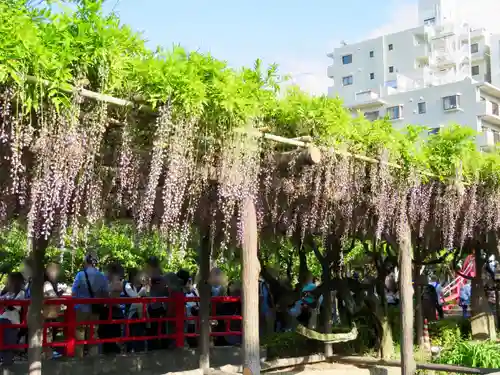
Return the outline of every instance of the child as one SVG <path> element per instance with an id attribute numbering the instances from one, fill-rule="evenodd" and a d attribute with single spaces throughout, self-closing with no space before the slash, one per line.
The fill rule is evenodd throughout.
<path id="1" fill-rule="evenodd" d="M 3 336 L 3 345 L 17 345 L 18 337 L 19 328 L 9 327 L 7 326 L 21 323 L 21 306 L 4 306 L 1 311 L 0 318 L 0 332 Z M 25 294 L 23 289 L 24 283 L 24 278 L 22 274 L 18 272 L 9 274 L 7 282 L 6 292 L 0 296 L 1 299 L 6 300 L 21 300 L 25 298 Z M 13 364 L 14 351 L 10 348 L 0 352 L 0 357 L 4 366 L 9 366 Z"/>
<path id="2" fill-rule="evenodd" d="M 465 284 L 461 286 L 459 293 L 459 304 L 462 308 L 463 316 L 464 318 L 468 318 L 469 316 L 468 310 L 471 303 L 471 281 L 467 280 Z"/>

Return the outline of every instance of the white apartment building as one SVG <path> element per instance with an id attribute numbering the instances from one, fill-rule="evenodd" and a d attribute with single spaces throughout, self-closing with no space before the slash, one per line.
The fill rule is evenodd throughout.
<path id="1" fill-rule="evenodd" d="M 418 124 L 431 127 L 433 132 L 450 123 L 468 126 L 479 132 L 478 143 L 479 147 L 488 147 L 500 141 L 500 35 L 491 35 L 485 30 L 463 22 L 458 14 L 456 0 L 419 0 L 418 13 L 420 26 L 410 29 L 353 44 L 344 44 L 327 55 L 335 61 L 327 70 L 328 76 L 333 79 L 333 86 L 329 88 L 329 96 L 339 96 L 354 115 L 361 113 L 370 120 L 387 115 L 397 128 L 410 124 Z"/>

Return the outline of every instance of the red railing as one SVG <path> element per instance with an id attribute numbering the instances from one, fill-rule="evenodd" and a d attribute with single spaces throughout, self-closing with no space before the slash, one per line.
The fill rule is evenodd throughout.
<path id="1" fill-rule="evenodd" d="M 67 357 L 75 356 L 75 347 L 81 345 L 94 345 L 108 343 L 123 343 L 135 341 L 144 341 L 160 339 L 174 339 L 176 347 L 184 347 L 185 337 L 199 337 L 199 316 L 186 317 L 186 302 L 199 302 L 199 297 L 186 297 L 181 293 L 168 297 L 111 298 L 66 298 L 48 299 L 44 301 L 45 305 L 58 305 L 64 310 L 56 321 L 44 322 L 43 337 L 43 347 L 63 348 Z M 238 315 L 217 315 L 217 305 L 227 303 L 240 303 L 240 297 L 211 297 L 211 321 L 225 321 L 224 331 L 210 332 L 210 336 L 242 336 L 241 330 L 230 330 L 231 321 L 241 321 L 242 317 Z M 8 328 L 27 328 L 27 311 L 30 305 L 31 300 L 0 300 L 0 307 L 21 306 L 22 310 L 21 324 L 0 325 L 0 350 L 27 349 L 27 344 L 4 345 L 3 338 L 3 329 Z M 105 319 L 86 321 L 78 321 L 75 305 L 92 305 L 94 304 L 105 305 L 109 313 Z M 126 317 L 122 319 L 113 319 L 111 306 L 141 304 L 142 308 L 142 318 L 129 319 Z M 96 338 L 95 329 L 97 325 L 113 325 L 115 324 L 123 326 L 123 333 L 120 337 L 108 338 Z M 130 336 L 130 325 L 138 323 L 160 323 L 154 335 Z M 154 318 L 147 316 L 148 305 L 154 303 L 164 303 L 167 307 L 165 316 Z M 47 343 L 47 331 L 51 328 L 64 330 L 64 339 Z M 89 339 L 81 340 L 77 339 L 76 331 L 79 326 L 89 326 L 91 334 Z M 195 333 L 185 333 L 185 325 L 186 321 L 195 321 L 196 328 Z M 163 326 L 170 322 L 175 329 L 174 333 L 164 333 Z"/>

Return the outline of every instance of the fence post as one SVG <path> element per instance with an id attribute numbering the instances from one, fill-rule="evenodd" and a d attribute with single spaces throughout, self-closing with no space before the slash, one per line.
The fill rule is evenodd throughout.
<path id="1" fill-rule="evenodd" d="M 69 357 L 75 357 L 76 337 L 76 331 L 77 327 L 76 316 L 76 312 L 74 303 L 70 299 L 65 303 L 67 307 L 66 314 L 67 325 L 66 334 L 67 341 L 66 350 L 66 355 Z"/>
<path id="2" fill-rule="evenodd" d="M 185 307 L 185 300 L 183 292 L 172 292 L 172 299 L 174 303 L 175 317 L 175 344 L 177 348 L 183 348 L 185 339 L 184 335 Z"/>

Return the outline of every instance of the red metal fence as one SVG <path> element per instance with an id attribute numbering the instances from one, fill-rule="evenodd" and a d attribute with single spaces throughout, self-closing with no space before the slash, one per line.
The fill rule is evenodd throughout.
<path id="1" fill-rule="evenodd" d="M 43 347 L 63 348 L 65 355 L 71 357 L 75 355 L 75 347 L 79 345 L 93 345 L 107 343 L 123 343 L 135 341 L 143 341 L 159 339 L 170 339 L 174 341 L 176 347 L 184 347 L 185 337 L 199 337 L 199 316 L 186 316 L 186 302 L 199 302 L 199 297 L 186 297 L 181 293 L 168 297 L 113 298 L 68 298 L 46 299 L 44 304 L 60 306 L 62 311 L 58 319 L 44 322 L 43 337 Z M 231 321 L 242 321 L 241 315 L 217 315 L 218 305 L 228 303 L 240 303 L 240 297 L 211 297 L 211 321 L 225 322 L 223 329 L 218 328 L 216 332 L 211 332 L 210 336 L 242 336 L 241 330 L 230 330 Z M 5 308 L 9 306 L 21 306 L 21 324 L 13 325 L 0 325 L 0 350 L 27 349 L 27 344 L 4 345 L 3 338 L 3 329 L 8 328 L 27 329 L 27 311 L 30 305 L 31 300 L 0 300 L 0 307 Z M 106 306 L 102 309 L 108 312 L 107 317 L 102 316 L 97 320 L 78 321 L 75 305 L 97 305 Z M 142 318 L 128 319 L 112 319 L 112 306 L 137 304 L 141 304 L 142 310 Z M 121 325 L 123 333 L 120 337 L 100 339 L 95 336 L 96 326 L 106 324 Z M 146 324 L 157 323 L 158 329 L 154 335 L 144 336 L 130 336 L 130 324 L 142 323 Z M 162 303 L 166 308 L 166 313 L 161 317 L 150 318 L 147 313 L 148 307 L 150 303 Z M 47 331 L 53 329 L 63 330 L 63 339 L 47 343 Z M 84 340 L 77 340 L 76 330 L 80 326 L 89 326 L 91 334 L 89 338 Z M 196 326 L 195 333 L 185 333 L 185 325 L 186 321 L 194 321 Z M 165 333 L 164 326 L 170 321 L 170 326 L 174 327 L 173 333 Z"/>

